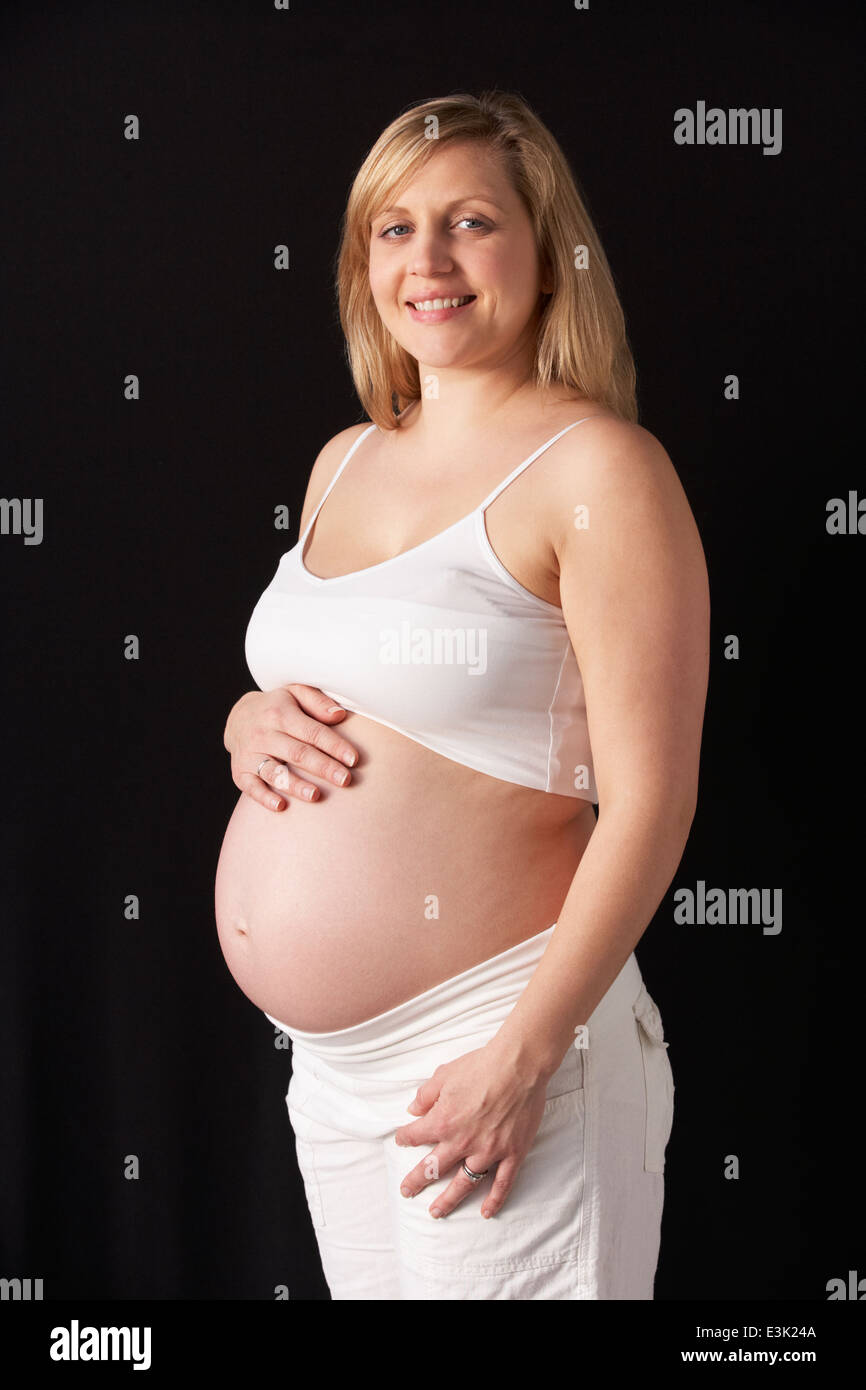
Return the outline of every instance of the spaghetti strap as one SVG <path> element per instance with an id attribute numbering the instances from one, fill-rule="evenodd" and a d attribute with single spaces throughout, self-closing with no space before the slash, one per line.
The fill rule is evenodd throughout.
<path id="1" fill-rule="evenodd" d="M 493 490 L 476 510 L 483 513 L 496 497 L 537 458 L 543 453 L 563 435 L 576 426 L 592 418 L 602 418 L 596 415 L 590 415 L 568 425 L 543 444 L 521 463 L 500 483 Z"/>
<path id="2" fill-rule="evenodd" d="M 358 447 L 371 431 L 377 428 L 374 423 L 368 426 L 356 439 L 346 454 L 333 476 L 319 501 L 298 543 L 300 546 L 306 538 L 316 519 L 320 510 L 332 489 L 354 453 Z"/>

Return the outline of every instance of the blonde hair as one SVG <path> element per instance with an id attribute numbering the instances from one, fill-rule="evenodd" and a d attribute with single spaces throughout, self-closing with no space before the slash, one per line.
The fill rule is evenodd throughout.
<path id="1" fill-rule="evenodd" d="M 392 337 L 378 313 L 369 284 L 370 220 L 439 150 L 454 140 L 476 140 L 503 160 L 506 172 L 531 217 L 541 264 L 549 266 L 554 288 L 544 301 L 537 332 L 534 380 L 540 388 L 563 384 L 608 407 L 622 418 L 637 422 L 636 375 L 622 310 L 608 262 L 565 155 L 549 130 L 519 95 L 493 89 L 476 96 L 460 93 L 420 102 L 405 109 L 379 136 L 354 177 L 342 223 L 336 266 L 336 292 L 348 359 L 355 388 L 366 413 L 382 430 L 399 427 L 394 414 L 422 396 L 417 361 Z M 575 271 L 576 248 L 587 247 L 589 267 Z"/>

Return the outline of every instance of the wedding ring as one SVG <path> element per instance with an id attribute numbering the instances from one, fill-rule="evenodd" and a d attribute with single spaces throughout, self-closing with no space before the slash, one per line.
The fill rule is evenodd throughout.
<path id="1" fill-rule="evenodd" d="M 479 1173 L 476 1173 L 469 1169 L 464 1159 L 461 1165 L 463 1173 L 474 1183 L 476 1183 L 483 1179 L 488 1174 L 489 1169 Z"/>

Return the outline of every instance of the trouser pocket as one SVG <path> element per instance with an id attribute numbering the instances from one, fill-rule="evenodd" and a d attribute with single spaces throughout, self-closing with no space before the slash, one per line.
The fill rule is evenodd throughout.
<path id="1" fill-rule="evenodd" d="M 646 1104 L 645 1121 L 644 1169 L 648 1172 L 663 1173 L 665 1165 L 665 1152 L 672 1128 L 674 1099 L 674 1082 L 661 1017 L 656 1005 L 643 984 L 637 998 L 632 1005 L 641 1048 Z"/>
<path id="2" fill-rule="evenodd" d="M 286 1098 L 288 1116 L 294 1132 L 296 1156 L 314 1229 L 318 1231 L 326 1224 L 313 1139 L 315 1132 L 315 1122 L 306 1108 L 309 1101 L 321 1088 L 323 1083 L 315 1071 L 310 1069 L 302 1062 L 297 1053 L 293 1053 L 292 1071 Z"/>
<path id="3" fill-rule="evenodd" d="M 326 1224 L 319 1177 L 316 1166 L 315 1150 L 311 1142 L 296 1135 L 295 1140 L 296 1156 L 299 1170 L 302 1178 L 308 1207 L 313 1226 L 316 1231 L 321 1230 Z"/>

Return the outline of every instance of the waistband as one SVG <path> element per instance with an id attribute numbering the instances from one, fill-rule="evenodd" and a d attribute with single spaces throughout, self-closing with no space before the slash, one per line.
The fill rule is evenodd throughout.
<path id="1" fill-rule="evenodd" d="M 338 1065 L 343 1062 L 381 1061 L 441 1042 L 495 1032 L 513 1008 L 531 978 L 557 924 L 553 925 L 386 1011 L 349 1028 L 323 1033 L 308 1032 L 288 1026 L 269 1014 L 264 1015 L 307 1052 Z M 587 1022 L 591 1026 L 608 1014 L 631 1007 L 644 981 L 633 952 Z"/>

